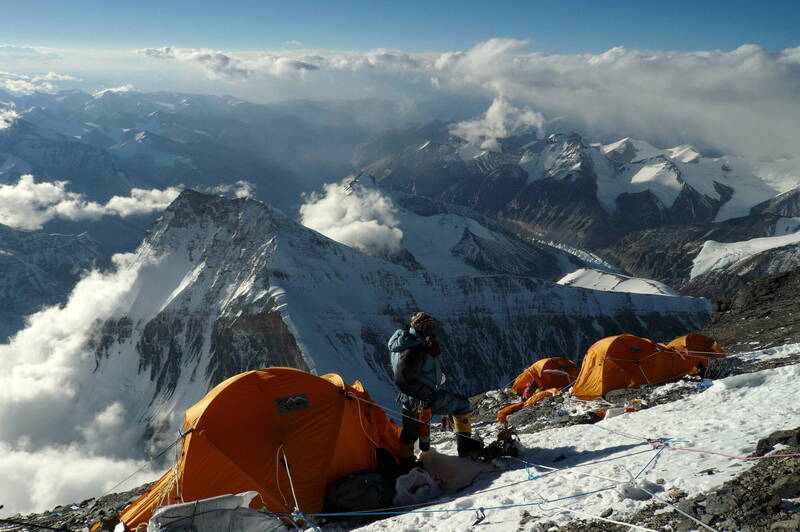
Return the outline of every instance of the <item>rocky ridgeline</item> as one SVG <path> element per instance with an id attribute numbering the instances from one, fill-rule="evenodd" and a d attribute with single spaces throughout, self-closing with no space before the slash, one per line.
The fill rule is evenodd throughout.
<path id="1" fill-rule="evenodd" d="M 715 338 L 729 351 L 748 351 L 791 343 L 800 342 L 800 268 L 753 281 L 744 286 L 734 297 L 715 303 L 714 313 L 711 321 L 703 333 Z"/>
<path id="2" fill-rule="evenodd" d="M 129 491 L 105 495 L 98 498 L 91 498 L 78 503 L 57 506 L 51 510 L 46 512 L 24 515 L 18 514 L 0 520 L 0 532 L 32 532 L 50 530 L 57 530 L 63 532 L 74 532 L 87 530 L 96 523 L 103 523 L 101 530 L 113 530 L 120 512 L 131 502 L 140 496 L 150 484 L 145 484 Z"/>

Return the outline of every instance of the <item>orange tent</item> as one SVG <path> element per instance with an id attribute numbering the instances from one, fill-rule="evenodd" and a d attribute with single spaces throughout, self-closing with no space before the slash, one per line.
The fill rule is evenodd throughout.
<path id="1" fill-rule="evenodd" d="M 396 458 L 399 454 L 399 428 L 390 421 L 381 408 L 357 399 L 372 400 L 358 381 L 349 387 L 338 375 L 330 374 L 320 377 L 293 368 L 271 368 L 247 372 L 231 377 L 214 388 L 199 402 L 186 411 L 180 462 L 121 513 L 120 519 L 130 531 L 146 523 L 157 506 L 202 499 L 224 494 L 255 490 L 261 495 L 254 500 L 255 507 L 265 506 L 272 512 L 292 512 L 296 507 L 303 512 L 312 513 L 321 511 L 328 486 L 349 473 L 362 469 L 378 470 L 376 448 L 385 448 Z"/>
<path id="2" fill-rule="evenodd" d="M 509 415 L 522 409 L 544 400 L 546 398 L 561 394 L 561 388 L 552 388 L 550 389 L 538 391 L 525 401 L 507 406 L 501 409 L 498 413 L 497 418 L 499 423 L 505 424 Z"/>
<path id="3" fill-rule="evenodd" d="M 538 360 L 519 375 L 512 385 L 512 390 L 520 396 L 527 386 L 535 381 L 535 388 L 539 389 L 560 388 L 565 388 L 574 382 L 579 372 L 578 369 L 573 362 L 567 359 L 559 357 L 552 357 Z"/>
<path id="4" fill-rule="evenodd" d="M 637 387 L 646 384 L 662 383 L 682 376 L 688 373 L 686 357 L 662 344 L 655 343 L 650 340 L 627 334 L 603 338 L 591 346 L 585 355 L 579 375 L 572 391 L 573 396 L 588 400 L 600 398 L 611 390 Z"/>
<path id="5" fill-rule="evenodd" d="M 716 359 L 725 358 L 725 354 L 722 348 L 715 339 L 707 336 L 696 333 L 692 333 L 677 338 L 666 344 L 667 348 L 679 353 L 682 357 L 685 373 L 696 373 L 700 366 L 709 367 L 712 362 Z"/>

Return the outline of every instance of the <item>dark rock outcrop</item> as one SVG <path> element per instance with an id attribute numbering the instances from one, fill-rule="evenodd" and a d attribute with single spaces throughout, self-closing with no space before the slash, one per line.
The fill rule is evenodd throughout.
<path id="1" fill-rule="evenodd" d="M 800 268 L 752 281 L 747 284 L 731 298 L 715 302 L 715 311 L 708 326 L 702 332 L 715 338 L 727 349 L 731 351 L 769 347 L 791 343 L 800 342 Z"/>

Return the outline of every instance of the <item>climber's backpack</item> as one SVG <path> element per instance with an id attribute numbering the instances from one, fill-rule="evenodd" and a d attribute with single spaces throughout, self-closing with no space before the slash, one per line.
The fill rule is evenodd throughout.
<path id="1" fill-rule="evenodd" d="M 384 474 L 366 470 L 361 470 L 349 474 L 339 479 L 331 485 L 326 494 L 325 507 L 325 512 L 337 513 L 342 512 L 357 512 L 381 509 L 391 507 L 395 491 L 394 486 Z"/>

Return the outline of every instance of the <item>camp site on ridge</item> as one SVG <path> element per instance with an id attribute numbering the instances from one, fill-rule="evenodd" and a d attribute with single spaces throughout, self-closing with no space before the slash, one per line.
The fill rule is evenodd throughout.
<path id="1" fill-rule="evenodd" d="M 223 521 L 202 521 L 200 514 L 231 516 L 232 530 L 371 530 L 419 529 L 458 530 L 481 524 L 480 529 L 503 530 L 520 523 L 540 526 L 534 530 L 559 529 L 578 519 L 622 525 L 636 512 L 655 522 L 672 509 L 678 521 L 711 530 L 720 530 L 699 519 L 703 514 L 678 503 L 709 490 L 762 461 L 797 460 L 797 450 L 780 444 L 763 456 L 754 456 L 757 441 L 770 435 L 774 427 L 800 422 L 800 411 L 792 400 L 800 370 L 800 344 L 726 355 L 712 337 L 691 334 L 664 345 L 625 335 L 601 340 L 589 349 L 580 374 L 560 360 L 539 361 L 523 371 L 507 389 L 487 393 L 475 400 L 480 435 L 488 442 L 507 426 L 514 427 L 517 453 L 484 462 L 453 456 L 453 434 L 434 425 L 431 451 L 421 453 L 422 466 L 439 485 L 434 497 L 399 506 L 332 512 L 324 508 L 325 490 L 351 472 L 382 469 L 381 460 L 396 460 L 399 429 L 389 418 L 397 413 L 395 404 L 381 408 L 357 382 L 349 386 L 336 375 L 315 376 L 288 367 L 257 370 L 232 377 L 211 390 L 204 399 L 187 411 L 178 462 L 120 514 L 116 530 L 143 530 L 155 509 L 168 518 L 171 502 L 181 516 L 160 528 L 151 522 L 147 530 L 182 530 L 189 507 L 198 531 L 212 530 Z M 501 425 L 492 419 L 501 403 L 519 395 L 520 389 L 552 385 L 554 380 L 568 385 L 529 409 L 542 408 L 537 423 L 520 422 L 527 408 Z M 571 393 L 582 378 L 596 388 L 599 378 L 602 394 L 585 399 Z M 585 376 L 582 372 L 598 372 L 598 352 L 609 366 L 600 376 Z M 233 503 L 218 496 L 245 492 L 252 494 Z M 619 378 L 620 366 L 634 365 L 638 371 Z M 761 364 L 768 368 L 749 374 L 747 368 Z M 618 380 L 602 382 L 610 368 Z M 646 357 L 671 359 L 640 364 Z M 198 514 L 196 504 L 213 504 Z M 22 530 L 2 524 L 0 530 Z M 567 370 L 546 372 L 556 366 Z M 789 356 L 794 365 L 783 365 Z M 638 529 L 661 530 L 642 525 Z"/>

